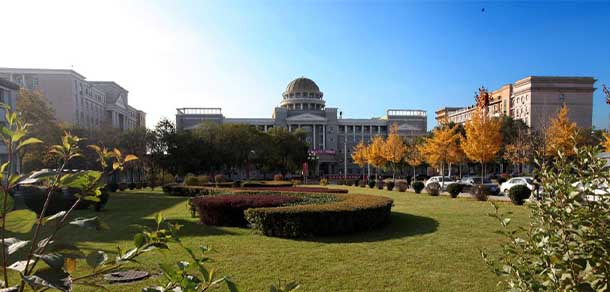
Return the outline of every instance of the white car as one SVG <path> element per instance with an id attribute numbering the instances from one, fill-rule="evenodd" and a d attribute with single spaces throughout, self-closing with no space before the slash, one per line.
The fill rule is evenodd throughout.
<path id="1" fill-rule="evenodd" d="M 511 188 L 516 185 L 524 185 L 528 187 L 531 191 L 534 191 L 535 187 L 534 182 L 532 177 L 514 177 L 505 182 L 501 184 L 500 188 L 500 192 L 506 194 L 509 192 L 510 188 Z"/>
<path id="2" fill-rule="evenodd" d="M 437 184 L 441 185 L 441 189 L 445 190 L 446 189 L 448 185 L 458 183 L 458 182 L 454 180 L 449 177 L 445 176 L 444 178 L 441 176 L 434 176 L 430 178 L 425 182 L 425 187 L 432 183 L 439 183 Z"/>

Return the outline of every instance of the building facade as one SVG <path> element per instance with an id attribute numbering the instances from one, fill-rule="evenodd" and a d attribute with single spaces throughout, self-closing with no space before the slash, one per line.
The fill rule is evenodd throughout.
<path id="1" fill-rule="evenodd" d="M 533 130 L 543 130 L 548 126 L 550 118 L 555 116 L 564 104 L 569 108 L 569 119 L 577 124 L 581 128 L 592 128 L 592 114 L 593 96 L 595 79 L 591 77 L 564 77 L 542 76 L 530 76 L 519 80 L 512 84 L 508 84 L 490 93 L 491 97 L 489 101 L 488 111 L 489 115 L 499 117 L 504 115 L 509 116 L 517 120 L 521 120 Z M 469 120 L 472 113 L 476 108 L 476 104 L 466 107 L 445 107 L 436 111 L 436 122 L 445 121 L 462 124 Z"/>
<path id="2" fill-rule="evenodd" d="M 33 69 L 11 68 L 0 68 L 0 78 L 4 78 L 17 84 L 22 88 L 34 91 L 40 91 L 47 100 L 50 106 L 54 108 L 58 120 L 80 128 L 95 129 L 107 124 L 124 131 L 140 126 L 145 126 L 145 113 L 132 107 L 128 103 L 128 91 L 115 82 L 95 81 L 89 81 L 82 75 L 72 70 L 64 69 Z"/>
<path id="3" fill-rule="evenodd" d="M 0 78 L 0 103 L 7 105 L 14 110 L 16 103 L 16 98 L 18 94 L 19 89 L 19 85 L 16 84 L 5 79 Z M 8 161 L 8 149 L 4 143 L 0 142 L 0 164 L 4 163 Z M 5 115 L 5 109 L 0 107 L 0 122 L 3 126 L 8 127 L 7 121 Z M 18 170 L 17 168 L 19 163 L 11 166 L 13 171 Z"/>
<path id="4" fill-rule="evenodd" d="M 375 135 L 387 136 L 388 130 L 393 124 L 397 124 L 399 134 L 407 139 L 425 134 L 427 130 L 427 119 L 426 112 L 422 110 L 409 110 L 391 109 L 386 111 L 386 115 L 380 118 L 354 119 L 343 118 L 341 113 L 336 108 L 326 107 L 324 95 L 315 82 L 307 78 L 301 77 L 290 82 L 282 95 L 282 100 L 274 110 L 271 118 L 258 119 L 240 118 L 225 118 L 220 108 L 177 108 L 176 121 L 177 130 L 187 130 L 197 128 L 201 123 L 208 122 L 223 124 L 246 124 L 255 126 L 259 130 L 266 132 L 273 128 L 284 128 L 291 132 L 300 129 L 306 133 L 306 141 L 310 146 L 310 153 L 314 155 L 316 160 L 316 166 L 315 173 L 321 175 L 343 174 L 348 175 L 361 175 L 363 170 L 352 162 L 351 155 L 354 147 L 361 141 L 368 144 Z"/>

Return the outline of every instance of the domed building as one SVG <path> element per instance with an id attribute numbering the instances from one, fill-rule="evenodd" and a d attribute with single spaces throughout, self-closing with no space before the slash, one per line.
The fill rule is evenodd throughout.
<path id="1" fill-rule="evenodd" d="M 324 94 L 313 80 L 305 77 L 299 77 L 290 82 L 282 94 L 282 99 L 278 106 L 274 108 L 272 117 L 267 119 L 245 118 L 228 118 L 223 115 L 221 108 L 178 108 L 176 116 L 176 126 L 178 130 L 186 130 L 193 129 L 205 122 L 212 122 L 222 124 L 244 124 L 253 125 L 258 129 L 265 132 L 272 128 L 280 127 L 285 128 L 292 132 L 297 130 L 306 132 L 306 140 L 310 147 L 310 152 L 317 162 L 314 169 L 310 169 L 310 174 L 324 176 L 361 176 L 363 170 L 351 160 L 351 151 L 361 140 L 368 144 L 375 135 L 387 136 L 389 127 L 396 123 L 400 135 L 407 138 L 411 138 L 423 135 L 427 132 L 427 120 L 426 111 L 422 110 L 392 109 L 387 110 L 385 116 L 378 118 L 364 118 L 360 119 L 346 118 L 333 107 L 327 107 L 324 98 Z"/>

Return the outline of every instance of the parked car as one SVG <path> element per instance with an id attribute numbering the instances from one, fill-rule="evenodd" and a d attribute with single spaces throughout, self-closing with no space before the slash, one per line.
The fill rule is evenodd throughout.
<path id="1" fill-rule="evenodd" d="M 424 174 L 418 174 L 420 175 L 416 175 L 415 178 L 416 181 L 424 181 L 430 178 L 428 177 L 430 176 L 428 176 Z"/>
<path id="2" fill-rule="evenodd" d="M 486 178 L 482 180 L 480 176 L 465 176 L 458 182 L 463 185 L 465 191 L 468 191 L 472 186 L 482 184 L 488 188 L 493 195 L 497 195 L 500 193 L 500 189 L 497 184 L 493 183 L 490 179 Z"/>
<path id="3" fill-rule="evenodd" d="M 439 183 L 440 186 L 441 184 L 441 189 L 445 190 L 448 185 L 458 183 L 458 182 L 447 176 L 444 177 L 440 176 L 432 176 L 434 177 L 430 177 L 425 183 L 425 187 L 432 183 Z"/>
<path id="4" fill-rule="evenodd" d="M 610 188 L 607 181 L 602 183 L 599 183 L 599 181 L 595 181 L 595 182 L 599 188 L 593 190 L 593 194 L 584 195 L 582 196 L 585 201 L 590 201 L 588 202 L 596 201 L 600 200 L 603 196 L 609 196 L 610 194 Z M 576 182 L 571 185 L 576 188 L 577 192 L 581 192 L 585 190 L 585 185 L 580 181 Z"/>
<path id="5" fill-rule="evenodd" d="M 532 177 L 514 177 L 503 183 L 500 187 L 500 192 L 506 194 L 507 194 L 511 187 L 515 186 L 516 185 L 524 185 L 528 187 L 531 191 L 534 191 L 535 189 L 534 181 Z"/>

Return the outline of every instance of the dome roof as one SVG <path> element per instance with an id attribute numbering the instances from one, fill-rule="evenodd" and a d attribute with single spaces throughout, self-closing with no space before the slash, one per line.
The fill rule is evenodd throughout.
<path id="1" fill-rule="evenodd" d="M 300 77 L 292 81 L 287 85 L 286 89 L 283 94 L 283 96 L 287 96 L 292 95 L 299 93 L 299 95 L 309 96 L 309 94 L 313 94 L 319 98 L 323 95 L 316 83 L 312 80 L 304 77 Z"/>

